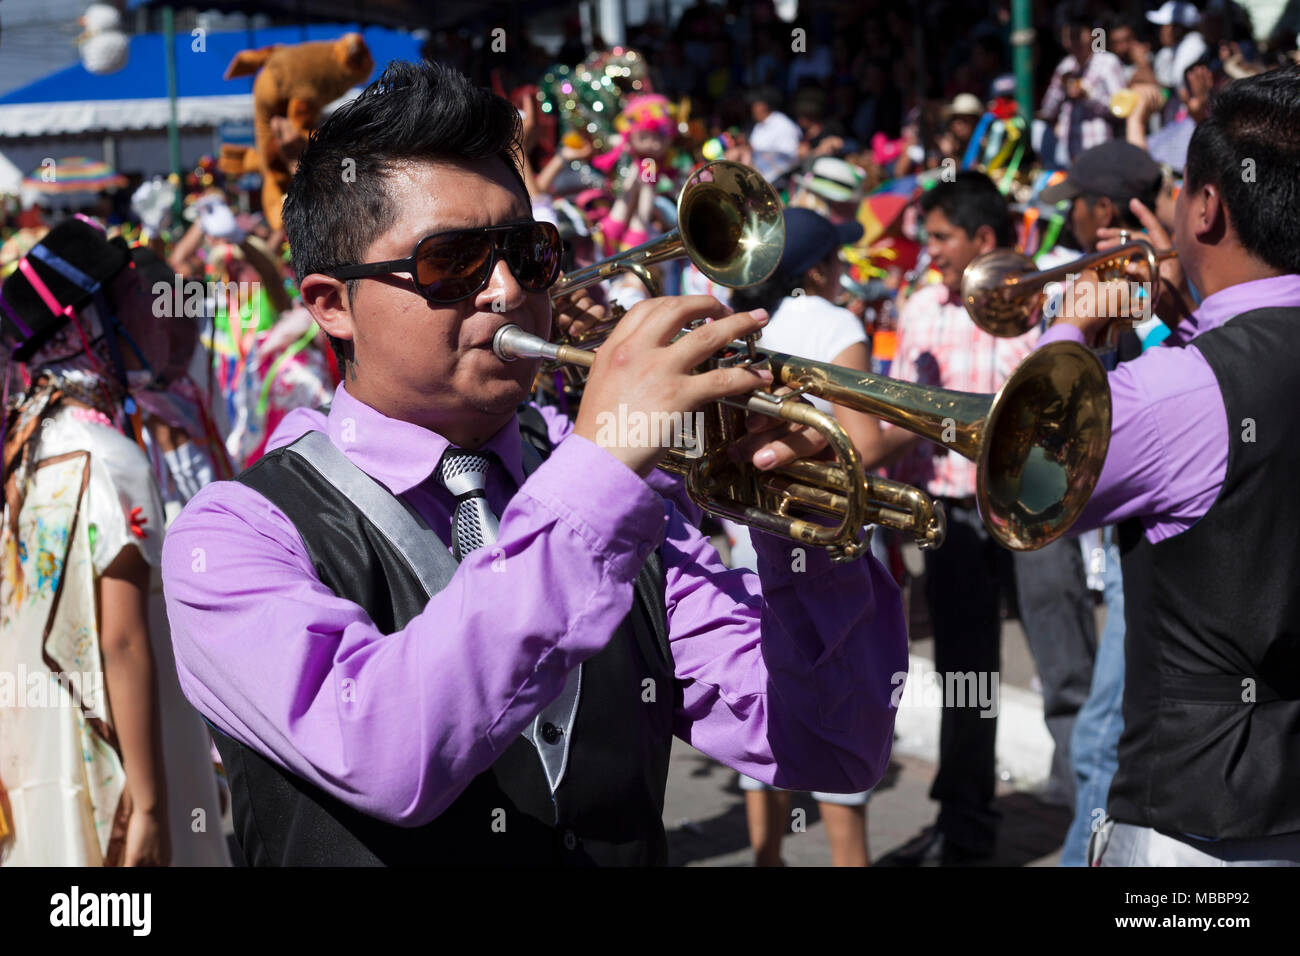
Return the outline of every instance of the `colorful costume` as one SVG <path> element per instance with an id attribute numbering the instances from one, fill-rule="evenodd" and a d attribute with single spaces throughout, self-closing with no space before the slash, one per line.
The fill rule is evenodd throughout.
<path id="1" fill-rule="evenodd" d="M 173 865 L 228 865 L 206 728 L 179 690 L 158 575 L 165 515 L 147 456 L 124 432 L 129 395 L 153 380 L 151 370 L 126 371 L 114 351 L 118 329 L 146 365 L 163 367 L 167 349 L 141 333 L 140 303 L 114 277 L 129 265 L 125 247 L 106 243 L 87 226 L 75 222 L 57 227 L 31 255 L 45 270 L 24 259 L 0 296 L 4 339 L 31 368 L 32 386 L 4 410 L 4 513 L 0 528 L 0 778 L 3 787 L 0 862 L 5 865 L 118 865 L 123 861 L 130 806 L 121 752 L 106 691 L 100 640 L 99 584 L 104 573 L 126 547 L 135 546 L 153 570 L 149 633 L 157 683 Z M 33 314 L 33 301 L 50 311 Z M 109 303 L 110 287 L 121 299 Z"/>

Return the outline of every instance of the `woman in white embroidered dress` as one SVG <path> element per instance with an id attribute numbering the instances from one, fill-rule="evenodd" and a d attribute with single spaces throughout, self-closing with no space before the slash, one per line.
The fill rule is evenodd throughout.
<path id="1" fill-rule="evenodd" d="M 149 311 L 149 297 L 123 246 L 108 243 L 93 227 L 75 221 L 58 226 L 25 258 L 0 292 L 0 340 L 28 364 L 32 384 L 6 408 L 4 439 L 4 513 L 0 528 L 0 865 L 147 865 L 228 863 L 217 807 L 216 788 L 201 723 L 179 693 L 166 629 L 150 628 L 150 596 L 161 549 L 164 515 L 147 456 L 124 432 L 129 391 L 147 383 L 168 358 L 168 343 Z M 100 297 L 84 288 L 102 282 Z"/>

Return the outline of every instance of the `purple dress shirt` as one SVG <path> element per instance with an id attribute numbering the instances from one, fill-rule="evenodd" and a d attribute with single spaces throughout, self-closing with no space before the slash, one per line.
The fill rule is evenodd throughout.
<path id="1" fill-rule="evenodd" d="M 894 722 L 893 676 L 907 670 L 906 636 L 898 587 L 874 558 L 834 567 L 817 548 L 796 559 L 790 541 L 755 533 L 760 573 L 726 569 L 707 540 L 655 489 L 599 446 L 572 434 L 569 421 L 545 409 L 554 451 L 525 481 L 515 417 L 485 445 L 502 464 L 489 474 L 486 497 L 501 521 L 497 545 L 468 554 L 451 581 L 402 631 L 382 635 L 360 607 L 337 596 L 318 581 L 298 532 L 278 509 L 240 482 L 215 482 L 196 495 L 170 529 L 164 543 L 163 577 L 180 682 L 187 697 L 215 726 L 342 801 L 382 820 L 411 827 L 431 821 L 507 748 L 538 712 L 561 692 L 568 671 L 603 648 L 633 604 L 633 584 L 646 554 L 661 546 L 677 694 L 674 733 L 715 759 L 762 781 L 793 789 L 858 792 L 876 784 L 887 764 Z M 338 388 L 327 420 L 307 411 L 286 417 L 271 444 L 279 447 L 318 424 L 353 463 L 411 505 L 450 548 L 451 496 L 432 477 L 448 442 L 432 431 L 382 415 Z"/>
<path id="2" fill-rule="evenodd" d="M 1140 517 L 1148 540 L 1155 543 L 1185 531 L 1207 513 L 1218 496 L 1226 474 L 1230 436 L 1244 427 L 1243 422 L 1229 423 L 1219 385 L 1211 367 L 1195 346 L 1196 337 L 1247 311 L 1267 307 L 1300 307 L 1300 275 L 1291 274 L 1232 285 L 1210 296 L 1163 343 L 1108 373 L 1112 405 L 1112 434 L 1107 457 L 1095 491 L 1072 530 L 1082 531 Z M 1041 337 L 1040 347 L 1054 341 L 1084 341 L 1081 331 L 1059 321 Z"/>

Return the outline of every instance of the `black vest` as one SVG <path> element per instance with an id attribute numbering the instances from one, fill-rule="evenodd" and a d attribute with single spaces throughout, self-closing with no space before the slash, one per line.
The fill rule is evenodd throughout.
<path id="1" fill-rule="evenodd" d="M 1300 309 L 1264 309 L 1246 313 L 1194 340 L 1218 379 L 1227 413 L 1229 450 L 1224 486 L 1208 513 L 1191 528 L 1153 546 L 1135 519 L 1120 526 L 1127 632 L 1123 735 L 1107 810 L 1116 820 L 1168 832 L 1221 839 L 1250 838 L 1300 831 L 1300 490 Z"/>
<path id="2" fill-rule="evenodd" d="M 446 865 L 450 866 L 659 865 L 666 863 L 666 840 L 662 819 L 676 690 L 668 645 L 663 571 L 658 552 L 652 552 L 637 580 L 634 606 L 605 648 L 584 663 L 578 711 L 573 724 L 566 772 L 553 798 L 539 756 L 532 744 L 520 735 L 444 812 L 428 824 L 414 829 L 391 825 L 356 811 L 244 745 L 213 730 L 231 786 L 235 832 L 249 865 Z M 300 457 L 283 448 L 270 453 L 237 478 L 281 508 L 299 532 L 320 580 L 337 594 L 361 606 L 385 634 L 399 630 L 424 609 L 429 597 L 397 551 L 356 507 Z M 533 408 L 520 408 L 521 433 L 545 456 L 549 450 L 544 423 Z M 453 621 L 443 639 L 457 639 Z M 654 695 L 646 693 L 646 679 L 653 679 Z"/>

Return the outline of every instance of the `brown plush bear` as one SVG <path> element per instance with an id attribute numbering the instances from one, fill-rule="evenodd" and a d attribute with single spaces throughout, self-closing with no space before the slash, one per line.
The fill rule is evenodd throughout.
<path id="1" fill-rule="evenodd" d="M 257 73 L 253 86 L 255 147 L 223 145 L 220 167 L 228 176 L 253 171 L 261 173 L 263 181 L 262 194 L 264 216 L 274 228 L 280 228 L 283 198 L 309 133 L 319 124 L 323 107 L 368 78 L 375 65 L 363 37 L 357 33 L 349 33 L 337 40 L 274 46 L 237 53 L 225 72 L 226 80 Z"/>

